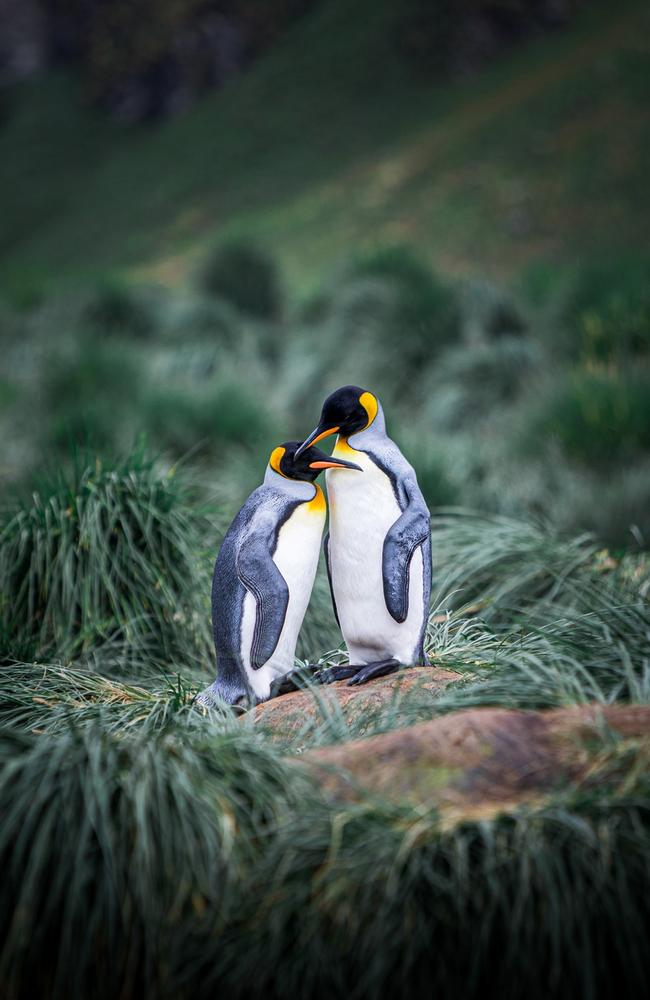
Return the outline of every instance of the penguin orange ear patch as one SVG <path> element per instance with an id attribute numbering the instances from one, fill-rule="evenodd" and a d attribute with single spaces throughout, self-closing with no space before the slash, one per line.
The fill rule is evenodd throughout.
<path id="1" fill-rule="evenodd" d="M 365 410 L 368 416 L 368 421 L 366 425 L 366 428 L 371 425 L 378 411 L 378 404 L 376 399 L 372 393 L 366 391 L 360 396 L 359 401 Z"/>
<path id="2" fill-rule="evenodd" d="M 273 451 L 269 459 L 269 466 L 277 473 L 284 476 L 280 466 L 281 461 L 285 454 L 285 447 L 278 446 Z"/>

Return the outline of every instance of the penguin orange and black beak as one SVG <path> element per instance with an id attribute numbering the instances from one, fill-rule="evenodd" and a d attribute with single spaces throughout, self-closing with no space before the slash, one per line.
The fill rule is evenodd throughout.
<path id="1" fill-rule="evenodd" d="M 330 456 L 316 448 L 311 447 L 311 451 L 316 457 L 308 463 L 310 468 L 319 470 L 333 468 L 341 468 L 350 469 L 358 471 L 363 471 L 359 465 L 336 457 Z"/>
<path id="2" fill-rule="evenodd" d="M 310 468 L 315 469 L 344 468 L 350 469 L 358 471 L 362 471 L 361 467 L 353 463 L 342 460 L 330 460 L 326 461 L 310 462 Z"/>
<path id="3" fill-rule="evenodd" d="M 338 432 L 339 430 L 339 426 L 329 427 L 324 428 L 320 423 L 303 442 L 296 451 L 295 457 L 299 457 L 306 449 L 327 437 Z"/>

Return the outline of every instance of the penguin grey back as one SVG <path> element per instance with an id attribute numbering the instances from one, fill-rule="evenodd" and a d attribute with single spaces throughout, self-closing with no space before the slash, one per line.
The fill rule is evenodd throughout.
<path id="1" fill-rule="evenodd" d="M 280 529 L 302 499 L 264 484 L 251 494 L 226 533 L 215 563 L 212 586 L 212 623 L 217 661 L 217 679 L 215 683 L 215 694 L 231 705 L 247 700 L 254 701 L 254 695 L 248 682 L 241 649 L 244 600 L 247 592 L 240 575 L 239 562 L 242 545 L 246 541 L 249 546 L 258 544 L 262 550 L 259 556 L 269 559 L 273 557 Z"/>

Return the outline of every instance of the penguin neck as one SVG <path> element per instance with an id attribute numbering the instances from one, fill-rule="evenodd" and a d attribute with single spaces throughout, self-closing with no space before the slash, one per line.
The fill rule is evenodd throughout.
<path id="1" fill-rule="evenodd" d="M 362 450 L 366 447 L 371 448 L 373 444 L 386 440 L 387 436 L 385 418 L 381 403 L 377 400 L 377 412 L 371 424 L 366 428 L 351 435 L 347 440 L 349 444 L 353 449 Z"/>
<path id="2" fill-rule="evenodd" d="M 270 486 L 284 494 L 303 501 L 309 501 L 313 500 L 317 493 L 317 489 L 316 484 L 301 480 L 290 479 L 281 475 L 268 466 L 264 478 L 264 485 Z"/>

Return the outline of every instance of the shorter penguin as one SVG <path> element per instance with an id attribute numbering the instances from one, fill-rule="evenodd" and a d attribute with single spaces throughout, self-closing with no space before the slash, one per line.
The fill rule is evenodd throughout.
<path id="1" fill-rule="evenodd" d="M 295 456 L 300 442 L 292 441 L 275 448 L 270 457 L 263 484 L 251 494 L 228 529 L 216 560 L 212 589 L 212 621 L 217 660 L 217 679 L 196 698 L 199 703 L 211 707 L 219 701 L 243 707 L 268 700 L 293 670 L 296 643 L 313 587 L 326 513 L 325 497 L 315 480 L 323 469 L 361 471 L 359 466 L 345 459 L 333 458 L 316 448 L 301 449 L 301 455 Z"/>
<path id="2" fill-rule="evenodd" d="M 382 406 L 374 394 L 357 386 L 345 386 L 332 393 L 323 404 L 319 424 L 298 450 L 298 455 L 318 441 L 333 434 L 339 435 L 331 458 L 340 461 L 347 458 L 362 468 L 362 477 L 326 476 L 330 511 L 329 532 L 325 540 L 325 552 L 334 608 L 352 663 L 348 666 L 333 667 L 316 678 L 326 682 L 347 677 L 352 685 L 398 670 L 399 666 L 424 663 L 423 641 L 428 617 L 431 583 L 430 516 L 414 470 L 387 434 Z"/>

